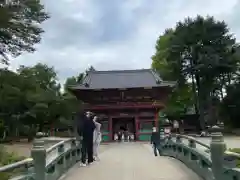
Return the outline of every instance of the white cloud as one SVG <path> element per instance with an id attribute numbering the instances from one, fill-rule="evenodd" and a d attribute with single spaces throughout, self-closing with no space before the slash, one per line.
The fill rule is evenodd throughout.
<path id="1" fill-rule="evenodd" d="M 224 20 L 228 23 L 231 30 L 240 38 L 240 25 L 238 22 L 238 12 L 240 9 L 240 2 L 237 0 L 175 0 L 164 1 L 166 0 L 148 0 L 116 1 L 108 0 L 99 2 L 98 0 L 58 0 L 58 2 L 50 0 L 44 0 L 45 8 L 50 12 L 51 17 L 43 26 L 46 32 L 41 43 L 34 54 L 24 54 L 11 62 L 12 69 L 17 67 L 21 64 L 32 65 L 38 62 L 43 62 L 55 67 L 59 74 L 61 80 L 69 76 L 71 76 L 83 71 L 92 64 L 98 70 L 119 69 L 149 68 L 151 64 L 151 57 L 155 50 L 155 43 L 158 37 L 166 28 L 173 27 L 177 21 L 182 20 L 186 17 L 193 17 L 198 14 L 203 15 L 212 15 L 219 19 Z"/>

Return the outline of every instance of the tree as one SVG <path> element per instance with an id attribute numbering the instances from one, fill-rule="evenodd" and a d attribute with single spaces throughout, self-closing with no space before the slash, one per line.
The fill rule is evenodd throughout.
<path id="1" fill-rule="evenodd" d="M 17 135 L 18 133 L 18 127 L 17 129 L 18 124 L 21 124 L 20 121 L 21 116 L 24 110 L 24 108 L 21 104 L 24 95 L 22 91 L 21 90 L 22 83 L 21 79 L 16 73 L 9 71 L 6 69 L 1 69 L 0 72 L 0 83 L 1 81 L 0 88 L 0 117 L 3 121 L 4 126 L 10 127 L 9 128 L 13 134 Z"/>
<path id="2" fill-rule="evenodd" d="M 63 95 L 65 106 L 65 115 L 68 119 L 69 118 L 73 119 L 73 117 L 79 109 L 82 102 L 78 101 L 76 97 L 71 94 L 68 90 L 69 87 L 72 86 L 79 84 L 81 84 L 83 79 L 84 78 L 86 73 L 80 73 L 78 76 L 74 77 L 75 76 L 67 78 L 65 83 L 64 86 L 64 90 L 65 90 Z"/>
<path id="3" fill-rule="evenodd" d="M 73 124 L 73 120 L 77 111 L 81 108 L 81 102 L 67 90 L 68 85 L 76 85 L 81 83 L 86 73 L 81 73 L 75 77 L 67 78 L 65 85 L 65 91 L 61 92 L 61 87 L 59 83 L 55 69 L 44 64 L 39 63 L 31 67 L 21 66 L 14 72 L 7 69 L 0 69 L 0 138 L 9 137 L 14 137 L 27 136 L 30 141 L 37 131 L 42 131 L 49 130 L 49 126 L 57 128 L 60 126 L 67 127 Z"/>
<path id="4" fill-rule="evenodd" d="M 86 71 L 96 71 L 96 70 L 93 66 L 89 66 L 91 67 Z"/>
<path id="5" fill-rule="evenodd" d="M 176 88 L 170 95 L 168 100 L 166 104 L 166 108 L 164 109 L 164 113 L 172 117 L 179 117 L 186 114 L 188 110 L 189 109 L 193 107 L 193 99 L 191 87 L 186 85 L 186 86 L 180 88 Z"/>
<path id="6" fill-rule="evenodd" d="M 48 67 L 47 65 L 38 63 L 40 64 L 38 64 L 32 67 L 27 67 L 21 66 L 18 70 L 19 75 L 27 80 L 33 84 L 34 84 L 35 90 L 28 93 L 27 96 L 28 105 L 29 109 L 28 114 L 32 116 L 30 117 L 35 117 L 35 121 L 36 125 L 39 125 L 41 131 L 43 128 L 44 124 L 51 124 L 58 119 L 61 113 L 59 110 L 61 101 L 60 86 L 60 85 L 57 80 L 57 75 L 53 67 Z"/>
<path id="7" fill-rule="evenodd" d="M 4 1 L 0 3 L 0 47 L 1 45 L 0 51 L 0 55 L 3 57 L 2 62 L 7 63 L 8 61 L 8 55 L 15 57 L 19 55 L 24 51 L 29 52 L 33 52 L 35 49 L 33 45 L 40 42 L 41 37 L 41 33 L 43 33 L 43 29 L 40 26 L 40 24 L 50 17 L 44 11 L 44 6 L 40 4 L 40 0 L 12 0 L 10 1 Z"/>
<path id="8" fill-rule="evenodd" d="M 167 102 L 166 107 L 164 111 L 167 115 L 172 116 L 178 117 L 181 115 L 185 114 L 188 108 L 192 107 L 194 103 L 192 95 L 191 87 L 188 83 L 187 84 L 183 78 L 179 78 L 179 72 L 174 69 L 173 65 L 168 62 L 167 59 L 169 51 L 170 42 L 174 32 L 173 29 L 167 29 L 164 34 L 165 35 L 161 35 L 157 41 L 156 46 L 156 52 L 154 56 L 152 56 L 152 67 L 155 71 L 159 73 L 161 77 L 165 80 L 172 81 L 178 81 L 177 85 L 173 91 L 170 95 Z"/>
<path id="9" fill-rule="evenodd" d="M 214 123 L 214 112 L 210 111 L 213 105 L 213 99 L 219 98 L 217 92 L 223 87 L 216 86 L 218 81 L 236 70 L 237 61 L 234 57 L 234 49 L 236 45 L 235 40 L 229 32 L 227 25 L 223 22 L 217 21 L 212 17 L 205 17 L 198 16 L 194 19 L 188 18 L 183 21 L 185 22 L 179 22 L 174 29 L 168 31 L 163 34 L 170 37 L 164 47 L 161 44 L 161 39 L 157 41 L 156 52 L 153 61 L 160 61 L 153 64 L 162 64 L 159 62 L 164 62 L 171 70 L 171 75 L 176 78 L 179 86 L 183 86 L 190 81 L 192 82 L 192 87 L 194 94 L 196 91 L 196 102 L 200 117 L 201 126 L 204 130 L 205 122 L 205 113 L 209 114 L 208 122 Z"/>

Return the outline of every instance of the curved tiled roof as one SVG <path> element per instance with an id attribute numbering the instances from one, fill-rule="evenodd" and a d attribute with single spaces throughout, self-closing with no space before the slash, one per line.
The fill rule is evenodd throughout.
<path id="1" fill-rule="evenodd" d="M 162 80 L 155 71 L 154 71 L 150 69 L 142 69 L 138 70 L 122 70 L 100 71 L 89 71 L 83 81 L 83 83 L 73 87 L 70 87 L 70 89 L 102 89 L 113 89 L 130 88 L 151 87 L 159 87 L 170 86 L 174 86 L 174 82 L 167 82 Z"/>

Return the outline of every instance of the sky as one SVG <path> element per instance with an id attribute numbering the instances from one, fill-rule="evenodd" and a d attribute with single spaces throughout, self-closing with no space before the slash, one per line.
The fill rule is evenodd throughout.
<path id="1" fill-rule="evenodd" d="M 175 26 L 176 22 L 184 20 L 187 17 L 194 17 L 199 14 L 204 16 L 208 15 L 213 16 L 219 20 L 223 20 L 229 25 L 230 31 L 235 34 L 237 39 L 240 40 L 240 22 L 237 17 L 240 17 L 240 0 L 40 0 L 45 6 L 46 11 L 50 14 L 51 18 L 43 23 L 42 28 L 46 31 L 42 36 L 42 40 L 40 44 L 36 45 L 36 52 L 32 53 L 25 53 L 11 61 L 10 68 L 15 69 L 20 65 L 32 66 L 39 62 L 47 64 L 54 67 L 57 72 L 60 81 L 64 82 L 66 78 L 79 74 L 92 65 L 95 69 L 100 70 L 131 69 L 151 68 L 151 57 L 155 51 L 155 44 L 158 37 L 163 33 L 166 28 L 170 28 Z"/>

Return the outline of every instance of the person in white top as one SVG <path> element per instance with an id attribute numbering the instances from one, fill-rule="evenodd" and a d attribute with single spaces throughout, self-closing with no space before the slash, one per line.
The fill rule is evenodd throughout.
<path id="1" fill-rule="evenodd" d="M 179 130 L 179 122 L 176 120 L 174 120 L 173 123 L 173 127 L 175 131 L 175 133 L 180 133 Z"/>
<path id="2" fill-rule="evenodd" d="M 102 138 L 101 135 L 102 137 L 101 132 L 101 125 L 98 121 L 97 123 L 97 117 L 96 115 L 93 119 L 93 123 L 94 122 L 96 127 L 94 131 L 93 138 L 93 154 L 94 160 L 100 160 L 99 157 L 99 146 L 101 142 Z"/>
<path id="3" fill-rule="evenodd" d="M 114 135 L 114 141 L 117 141 L 118 139 L 118 134 L 116 132 Z"/>

